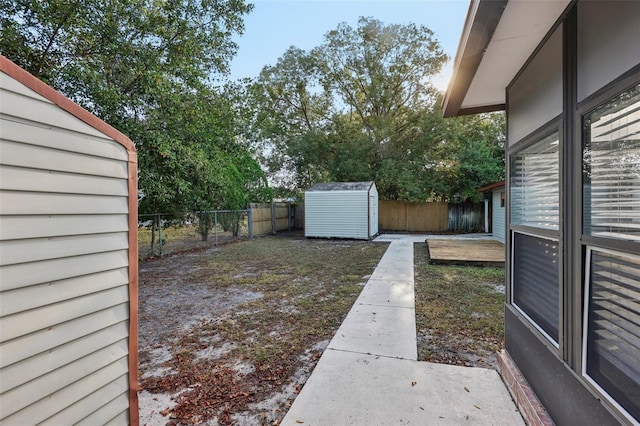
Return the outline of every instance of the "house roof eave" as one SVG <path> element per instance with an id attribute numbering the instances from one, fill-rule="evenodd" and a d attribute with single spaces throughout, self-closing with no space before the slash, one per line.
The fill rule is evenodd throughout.
<path id="1" fill-rule="evenodd" d="M 449 117 L 501 110 L 506 102 L 506 89 L 529 59 L 546 36 L 575 0 L 557 0 L 545 2 L 526 0 L 471 0 L 470 6 L 456 56 L 451 81 L 444 97 L 443 106 L 443 117 Z"/>
<path id="2" fill-rule="evenodd" d="M 459 115 L 461 106 L 475 75 L 502 15 L 508 0 L 471 0 L 454 62 L 453 74 L 443 100 L 443 117 L 451 117 Z"/>

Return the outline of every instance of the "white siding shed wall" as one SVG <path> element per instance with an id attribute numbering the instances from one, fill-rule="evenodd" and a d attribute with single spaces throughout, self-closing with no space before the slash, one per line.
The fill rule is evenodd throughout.
<path id="1" fill-rule="evenodd" d="M 341 238 L 368 239 L 368 191 L 312 191 L 305 194 L 305 236 L 310 237 Z"/>
<path id="2" fill-rule="evenodd" d="M 305 236 L 310 237 L 339 238 L 369 239 L 378 234 L 378 193 L 374 182 L 351 182 L 321 183 L 314 186 L 305 192 Z"/>
<path id="3" fill-rule="evenodd" d="M 113 420 L 129 422 L 129 299 L 128 152 L 123 146 L 8 75 L 0 71 L 0 282 L 0 424 L 37 424 L 44 421 L 53 424 L 104 424 Z"/>
<path id="4" fill-rule="evenodd" d="M 505 222 L 506 210 L 504 206 L 501 207 L 501 195 L 505 193 L 505 188 L 504 187 L 497 189 L 493 190 L 492 199 L 492 233 L 495 238 L 505 244 Z"/>

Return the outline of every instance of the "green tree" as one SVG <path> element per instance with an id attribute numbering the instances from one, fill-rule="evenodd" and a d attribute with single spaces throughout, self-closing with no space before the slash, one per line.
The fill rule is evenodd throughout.
<path id="1" fill-rule="evenodd" d="M 448 58 L 443 52 L 432 31 L 426 27 L 413 24 L 400 24 L 385 25 L 377 19 L 361 17 L 355 29 L 344 22 L 325 35 L 324 43 L 311 52 L 317 59 L 323 87 L 337 97 L 335 104 L 344 106 L 340 109 L 350 114 L 359 120 L 364 131 L 370 134 L 377 143 L 393 144 L 411 135 L 417 123 L 415 111 L 421 110 L 432 104 L 437 93 L 431 84 L 432 77 L 438 74 Z"/>
<path id="2" fill-rule="evenodd" d="M 375 180 L 382 199 L 393 199 L 410 201 L 443 200 L 459 201 L 477 198 L 477 187 L 503 178 L 504 123 L 500 115 L 484 115 L 477 119 L 464 118 L 444 120 L 440 109 L 441 95 L 430 82 L 447 60 L 432 32 L 424 26 L 408 25 L 385 25 L 373 18 L 361 18 L 356 29 L 344 23 L 325 35 L 323 43 L 309 52 L 291 46 L 274 66 L 265 67 L 258 80 L 251 88 L 251 102 L 256 109 L 252 138 L 263 154 L 261 160 L 267 166 L 272 179 L 294 191 L 302 191 L 316 182 L 333 180 L 340 181 Z"/>
<path id="3" fill-rule="evenodd" d="M 243 32 L 243 16 L 253 8 L 243 0 L 0 0 L 0 52 L 126 134 L 136 143 L 139 159 L 139 187 L 144 196 L 139 209 L 144 213 L 173 212 L 244 207 L 255 188 L 264 196 L 266 185 L 265 174 L 260 175 L 258 163 L 247 166 L 252 157 L 237 137 L 243 124 L 237 108 L 239 92 L 237 86 L 215 86 L 228 71 L 229 61 L 238 49 L 231 36 Z"/>
<path id="4" fill-rule="evenodd" d="M 484 195 L 477 192 L 478 187 L 504 179 L 505 125 L 505 118 L 503 113 L 490 113 L 444 120 L 443 136 L 446 143 L 442 143 L 436 153 L 437 159 L 432 180 L 436 185 L 431 191 L 435 194 L 442 194 L 438 197 L 448 201 L 459 202 L 468 200 L 479 201 Z"/>

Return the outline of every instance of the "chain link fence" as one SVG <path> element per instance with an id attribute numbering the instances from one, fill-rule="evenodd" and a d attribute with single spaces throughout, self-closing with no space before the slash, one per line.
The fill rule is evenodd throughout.
<path id="1" fill-rule="evenodd" d="M 220 210 L 216 211 L 209 211 L 186 213 L 182 215 L 168 214 L 138 215 L 138 230 L 139 258 L 143 260 L 166 255 L 212 247 L 232 241 L 253 237 L 249 210 Z"/>

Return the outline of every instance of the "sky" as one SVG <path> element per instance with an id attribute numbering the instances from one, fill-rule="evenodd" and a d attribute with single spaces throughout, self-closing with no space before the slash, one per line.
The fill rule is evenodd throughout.
<path id="1" fill-rule="evenodd" d="M 452 66 L 469 4 L 469 0 L 286 0 L 253 0 L 254 10 L 245 17 L 245 34 L 234 37 L 239 46 L 238 53 L 231 63 L 231 79 L 238 79 L 248 77 L 257 77 L 263 67 L 267 65 L 274 65 L 279 57 L 292 45 L 307 51 L 321 44 L 326 33 L 335 28 L 339 23 L 344 22 L 355 28 L 360 16 L 374 17 L 386 24 L 405 24 L 411 22 L 428 27 L 434 32 L 444 51 L 451 59 L 440 75 L 434 78 L 434 85 L 444 91 L 451 76 Z"/>

